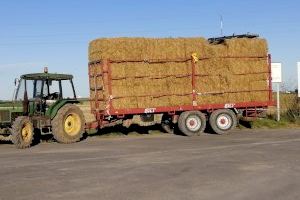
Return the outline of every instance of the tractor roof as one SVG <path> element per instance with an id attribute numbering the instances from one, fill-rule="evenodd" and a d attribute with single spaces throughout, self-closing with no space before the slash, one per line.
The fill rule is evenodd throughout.
<path id="1" fill-rule="evenodd" d="M 25 74 L 21 76 L 22 79 L 31 80 L 68 80 L 73 79 L 73 76 L 68 74 L 64 74 L 48 73 L 33 73 L 31 74 Z"/>

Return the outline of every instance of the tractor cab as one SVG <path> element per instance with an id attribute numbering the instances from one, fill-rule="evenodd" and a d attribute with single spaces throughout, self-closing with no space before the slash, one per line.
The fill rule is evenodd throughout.
<path id="1" fill-rule="evenodd" d="M 15 102 L 22 102 L 23 106 L 23 115 L 45 115 L 48 110 L 53 104 L 57 104 L 59 101 L 66 100 L 76 100 L 76 95 L 72 79 L 73 79 L 73 76 L 68 74 L 64 74 L 48 73 L 47 68 L 44 73 L 40 73 L 26 74 L 21 76 L 19 80 L 16 81 L 16 85 L 17 87 L 14 98 Z"/>

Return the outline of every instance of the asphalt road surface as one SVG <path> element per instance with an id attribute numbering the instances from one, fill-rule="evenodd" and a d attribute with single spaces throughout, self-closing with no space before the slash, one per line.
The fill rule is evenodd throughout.
<path id="1" fill-rule="evenodd" d="M 266 200 L 271 199 L 300 199 L 300 129 L 287 129 L 285 130 L 239 130 L 227 135 L 220 135 L 207 134 L 197 137 L 187 137 L 171 135 L 159 135 L 119 137 L 114 138 L 90 137 L 79 143 L 67 145 L 55 143 L 42 143 L 27 150 L 19 150 L 10 144 L 0 144 L 0 199 L 62 199 L 66 200 L 71 199 L 115 199 L 127 200 L 136 199 L 159 200 L 218 199 L 227 200 L 244 199 L 254 200 L 262 199 Z"/>

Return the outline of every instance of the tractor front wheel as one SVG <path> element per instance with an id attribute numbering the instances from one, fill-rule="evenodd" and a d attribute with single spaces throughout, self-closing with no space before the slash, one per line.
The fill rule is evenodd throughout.
<path id="1" fill-rule="evenodd" d="M 84 127 L 85 123 L 84 116 L 81 110 L 75 105 L 71 104 L 67 104 L 60 109 L 52 121 L 52 132 L 54 137 L 58 142 L 63 143 L 73 143 L 78 141 L 82 138 L 84 131 Z"/>
<path id="2" fill-rule="evenodd" d="M 34 136 L 34 130 L 33 125 L 29 117 L 21 116 L 17 118 L 16 119 L 13 123 L 12 128 L 11 139 L 13 143 L 14 143 L 16 147 L 22 149 L 30 147 L 32 145 Z"/>

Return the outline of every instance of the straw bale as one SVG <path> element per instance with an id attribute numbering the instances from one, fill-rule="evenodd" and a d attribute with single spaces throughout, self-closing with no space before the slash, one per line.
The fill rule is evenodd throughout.
<path id="1" fill-rule="evenodd" d="M 89 80 L 90 84 L 90 88 L 91 90 L 100 89 L 104 87 L 103 80 L 104 79 L 98 78 L 93 78 Z"/>
<path id="2" fill-rule="evenodd" d="M 90 72 L 90 75 L 97 75 L 102 74 L 102 69 L 98 64 L 96 65 L 91 65 L 89 69 L 90 70 L 89 74 Z"/>
<path id="3" fill-rule="evenodd" d="M 198 105 L 209 104 L 218 104 L 227 103 L 228 101 L 226 99 L 224 94 L 216 94 L 214 95 L 198 95 L 196 96 L 196 100 Z"/>
<path id="4" fill-rule="evenodd" d="M 258 90 L 268 90 L 268 84 L 267 80 L 260 80 L 256 81 L 250 82 L 250 90 L 255 90 L 253 91 Z"/>
<path id="5" fill-rule="evenodd" d="M 221 87 L 221 77 L 218 75 L 214 76 L 210 76 L 196 77 L 195 82 L 196 83 L 195 86 L 197 92 L 200 93 L 219 93 L 223 91 L 223 90 Z"/>
<path id="6" fill-rule="evenodd" d="M 266 101 L 269 93 L 257 91 L 259 90 L 268 90 L 268 65 L 266 57 L 268 49 L 265 39 L 230 39 L 221 44 L 215 45 L 210 44 L 203 38 L 101 38 L 91 42 L 89 48 L 89 62 L 107 59 L 119 62 L 113 62 L 111 66 L 113 104 L 115 108 L 139 108 L 163 106 L 171 106 L 190 105 L 192 102 L 192 80 L 191 76 L 192 70 L 191 60 L 183 61 L 191 58 L 191 53 L 196 53 L 200 59 L 195 65 L 196 81 L 197 103 L 199 104 L 238 102 L 246 102 L 256 100 Z M 108 82 L 107 77 L 98 77 L 96 83 L 98 87 L 104 85 L 105 88 Z M 100 64 L 95 67 L 90 69 L 90 74 L 102 74 Z M 103 91 L 96 91 L 104 94 L 101 96 L 106 100 L 109 96 L 107 88 Z M 91 78 L 90 83 L 91 89 L 95 89 L 95 82 Z M 91 99 L 96 92 L 90 91 Z M 152 61 L 163 61 L 153 63 Z"/>
<path id="7" fill-rule="evenodd" d="M 89 47 L 89 62 L 93 61 L 105 59 L 118 60 L 145 60 L 154 59 L 161 60 L 168 59 L 168 60 L 184 58 L 190 58 L 191 54 L 195 52 L 201 53 L 204 52 L 205 48 L 209 43 L 203 38 L 101 38 L 91 41 Z"/>
<path id="8" fill-rule="evenodd" d="M 137 97 L 137 104 L 138 108 L 148 108 L 153 106 L 151 106 L 152 102 L 152 97 L 150 96 L 146 96 L 148 97 Z"/>
<path id="9" fill-rule="evenodd" d="M 149 75 L 152 77 L 175 76 L 191 74 L 191 66 L 186 62 L 167 62 L 165 63 L 156 63 L 148 64 Z"/>
<path id="10" fill-rule="evenodd" d="M 226 42 L 225 42 L 228 47 L 228 56 L 234 56 L 232 57 L 239 56 L 260 57 L 267 56 L 268 49 L 266 40 L 265 39 L 257 38 L 250 39 L 244 38 L 240 38 L 238 39 L 234 39 L 226 40 Z"/>
<path id="11" fill-rule="evenodd" d="M 124 60 L 132 58 L 130 55 L 133 55 L 135 59 L 142 59 L 142 49 L 145 48 L 145 40 L 147 39 L 141 38 L 103 38 L 92 41 L 89 46 L 89 60 L 92 61 L 106 59 L 112 59 Z"/>
<path id="12" fill-rule="evenodd" d="M 225 94 L 225 98 L 227 102 L 226 103 L 242 102 L 249 102 L 251 101 L 251 97 L 250 92 L 246 92 L 242 91 L 244 92 L 230 93 Z"/>
<path id="13" fill-rule="evenodd" d="M 112 79 L 123 79 L 127 77 L 126 75 L 126 71 L 128 71 L 128 68 L 127 63 L 115 63 L 111 65 L 112 71 L 111 69 L 111 73 Z"/>
<path id="14" fill-rule="evenodd" d="M 151 88 L 153 87 L 153 83 L 150 78 L 135 78 L 137 79 L 132 78 L 132 81 L 134 85 L 132 88 L 127 88 L 127 90 L 131 90 L 133 91 L 135 96 L 143 96 L 151 94 L 152 92 Z M 160 90 L 161 90 L 161 87 L 157 89 Z"/>
<path id="15" fill-rule="evenodd" d="M 253 81 L 268 80 L 268 73 L 261 73 L 257 74 L 248 74 L 249 78 L 249 81 L 253 82 Z"/>
<path id="16" fill-rule="evenodd" d="M 260 101 L 267 101 L 269 97 L 269 92 L 267 91 L 251 91 L 250 93 L 251 101 L 257 101 L 255 102 Z"/>
<path id="17" fill-rule="evenodd" d="M 191 94 L 189 95 L 173 95 L 169 97 L 170 106 L 178 106 L 187 105 L 191 105 L 192 101 L 192 96 Z"/>
<path id="18" fill-rule="evenodd" d="M 216 45 L 211 45 L 203 38 L 101 38 L 91 41 L 89 47 L 89 61 L 102 60 L 102 59 L 121 60 L 137 60 L 162 59 L 167 59 L 169 60 L 183 58 L 190 58 L 192 53 L 196 52 L 200 58 L 222 57 L 233 56 L 251 56 L 256 57 L 267 56 L 267 44 L 265 40 L 256 38 L 252 39 L 247 39 L 243 38 L 226 40 L 224 43 Z"/>
<path id="19" fill-rule="evenodd" d="M 169 80 L 168 81 L 167 90 L 168 91 L 170 92 L 167 92 L 173 95 L 181 95 L 188 94 L 192 92 L 192 78 L 190 77 L 183 77 L 177 78 L 171 77 L 167 79 Z"/>
<path id="20" fill-rule="evenodd" d="M 106 102 L 102 101 L 98 101 L 98 106 L 96 106 L 96 101 L 90 100 L 91 111 L 92 110 L 97 110 L 95 109 L 104 110 L 106 107 Z"/>
<path id="21" fill-rule="evenodd" d="M 223 44 L 213 45 L 206 45 L 205 47 L 207 50 L 207 55 L 206 53 L 205 58 L 210 58 L 227 57 L 228 55 L 228 45 L 227 47 L 226 43 L 221 43 Z"/>
<path id="22" fill-rule="evenodd" d="M 197 55 L 199 58 L 203 58 L 208 57 L 210 56 L 208 48 L 207 48 L 209 45 L 208 41 L 204 38 L 186 38 L 185 41 L 185 50 L 186 58 L 189 58 L 193 53 L 197 53 Z"/>
<path id="23" fill-rule="evenodd" d="M 138 102 L 138 107 L 141 108 L 157 107 L 162 106 L 170 106 L 170 97 L 168 96 L 161 96 L 159 97 L 139 97 L 137 98 Z"/>
<path id="24" fill-rule="evenodd" d="M 116 63 L 112 64 L 112 78 L 114 79 L 130 77 L 138 77 L 149 76 L 149 64 L 142 62 L 137 62 L 139 63 L 133 62 L 123 62 L 121 63 Z"/>
<path id="25" fill-rule="evenodd" d="M 90 98 L 91 100 L 100 99 L 105 99 L 105 95 L 104 94 L 101 90 L 95 90 L 97 91 L 94 90 L 90 90 Z"/>
<path id="26" fill-rule="evenodd" d="M 215 75 L 227 73 L 230 73 L 229 70 L 227 59 L 223 58 L 210 58 L 212 59 L 208 59 L 202 60 L 196 63 L 195 67 L 195 71 L 196 75 Z"/>
<path id="27" fill-rule="evenodd" d="M 127 87 L 128 81 L 126 79 L 123 79 L 119 80 L 113 80 L 112 83 L 112 95 L 114 98 L 125 97 L 132 96 L 132 92 L 131 91 L 133 90 L 128 90 Z"/>
<path id="28" fill-rule="evenodd" d="M 155 107 L 164 106 L 168 106 L 170 105 L 169 101 L 169 97 L 167 96 L 162 96 L 160 97 L 153 97 L 152 100 L 150 107 Z"/>
<path id="29" fill-rule="evenodd" d="M 237 92 L 239 91 L 243 92 L 245 91 L 249 91 L 250 89 L 250 85 L 249 76 L 247 75 L 234 75 L 228 74 L 226 77 L 227 83 L 228 83 L 225 91 Z"/>
<path id="30" fill-rule="evenodd" d="M 229 71 L 233 74 L 239 74 L 258 73 L 263 73 L 268 72 L 268 64 L 266 59 L 264 58 L 227 58 L 226 61 L 227 66 L 228 64 Z"/>
<path id="31" fill-rule="evenodd" d="M 117 109 L 132 108 L 137 108 L 137 98 L 135 97 L 125 97 L 127 98 L 123 98 L 113 99 L 112 102 L 113 107 Z"/>

